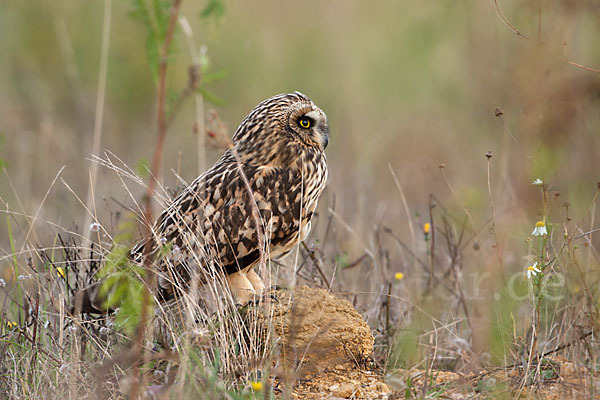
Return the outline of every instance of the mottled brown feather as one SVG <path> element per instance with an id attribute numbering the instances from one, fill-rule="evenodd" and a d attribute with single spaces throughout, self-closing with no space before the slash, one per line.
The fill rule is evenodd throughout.
<path id="1" fill-rule="evenodd" d="M 152 245 L 151 254 L 158 254 L 157 249 L 165 246 L 171 252 L 156 261 L 159 272 L 159 290 L 161 299 L 169 299 L 177 295 L 176 290 L 186 290 L 190 277 L 196 273 L 202 282 L 214 275 L 208 270 L 218 268 L 227 275 L 253 267 L 260 259 L 259 242 L 250 194 L 239 171 L 236 152 L 260 213 L 262 227 L 270 255 L 276 256 L 289 252 L 308 232 L 311 219 L 327 180 L 327 166 L 324 152 L 328 139 L 327 116 L 308 98 L 299 92 L 275 96 L 260 103 L 242 122 L 232 138 L 234 150 L 228 149 L 216 164 L 195 180 L 161 213 L 153 228 L 154 238 L 149 242 L 141 243 L 132 250 L 133 258 L 140 260 L 145 246 Z M 298 119 L 307 116 L 314 122 L 310 129 L 302 129 L 297 123 Z"/>

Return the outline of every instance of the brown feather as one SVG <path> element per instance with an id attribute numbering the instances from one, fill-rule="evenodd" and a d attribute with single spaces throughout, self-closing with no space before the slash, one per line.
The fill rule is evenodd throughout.
<path id="1" fill-rule="evenodd" d="M 254 266 L 260 259 L 256 224 L 253 214 L 252 194 L 260 212 L 261 222 L 270 254 L 283 254 L 292 249 L 305 234 L 327 179 L 327 166 L 324 151 L 328 133 L 326 116 L 309 98 L 297 92 L 273 97 L 262 102 L 243 120 L 232 139 L 244 173 L 251 188 L 251 195 L 240 175 L 234 151 L 229 148 L 215 165 L 195 180 L 164 210 L 155 223 L 153 240 L 136 246 L 132 251 L 134 258 L 140 258 L 146 245 L 151 245 L 151 254 L 158 254 L 157 250 L 163 246 L 172 249 L 168 255 L 158 260 L 160 296 L 165 299 L 172 298 L 177 287 L 185 290 L 194 271 L 204 280 L 209 276 L 208 269 L 217 268 L 228 275 Z M 297 119 L 306 115 L 313 116 L 315 126 L 311 131 L 295 126 Z"/>

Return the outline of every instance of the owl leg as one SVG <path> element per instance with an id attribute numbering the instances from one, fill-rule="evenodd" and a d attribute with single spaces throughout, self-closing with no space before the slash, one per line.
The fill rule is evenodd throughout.
<path id="1" fill-rule="evenodd" d="M 262 280 L 258 274 L 251 268 L 246 273 L 246 275 L 248 279 L 252 285 L 256 293 L 256 294 L 260 295 L 264 290 L 265 286 Z"/>
<path id="2" fill-rule="evenodd" d="M 251 282 L 244 272 L 240 271 L 227 276 L 227 280 L 230 288 L 232 292 L 234 298 L 237 304 L 245 305 L 252 301 L 256 293 L 253 286 Z"/>

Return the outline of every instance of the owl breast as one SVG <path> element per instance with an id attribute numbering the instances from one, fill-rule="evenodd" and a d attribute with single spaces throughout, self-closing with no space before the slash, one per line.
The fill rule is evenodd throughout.
<path id="1" fill-rule="evenodd" d="M 291 204 L 296 204 L 294 214 L 293 223 L 287 227 L 290 233 L 285 240 L 275 246 L 271 246 L 271 253 L 272 257 L 280 257 L 284 256 L 292 250 L 300 241 L 304 241 L 309 235 L 311 228 L 311 221 L 318 204 L 318 201 L 326 185 L 328 172 L 325 154 L 318 152 L 303 157 L 301 171 L 298 175 L 298 180 L 303 183 L 301 186 L 301 192 L 289 193 L 287 194 Z"/>
<path id="2" fill-rule="evenodd" d="M 305 178 L 306 184 L 306 191 L 304 198 L 305 209 L 302 216 L 303 223 L 304 221 L 310 222 L 313 214 L 317 206 L 318 200 L 322 193 L 326 185 L 328 172 L 325 155 L 321 153 L 316 156 L 315 162 L 311 164 L 306 164 L 304 175 L 308 176 Z"/>

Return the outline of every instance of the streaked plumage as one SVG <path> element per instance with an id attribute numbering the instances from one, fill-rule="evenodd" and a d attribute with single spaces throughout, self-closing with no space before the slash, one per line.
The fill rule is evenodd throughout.
<path id="1" fill-rule="evenodd" d="M 229 282 L 239 303 L 246 303 L 254 292 L 262 289 L 262 283 L 252 269 L 260 260 L 257 231 L 250 194 L 239 172 L 236 153 L 249 184 L 261 217 L 262 230 L 265 234 L 269 255 L 275 257 L 287 253 L 308 234 L 312 217 L 327 180 L 327 165 L 324 151 L 328 141 L 328 127 L 326 115 L 305 95 L 297 92 L 273 96 L 257 105 L 241 123 L 232 138 L 233 148 L 226 151 L 217 163 L 191 183 L 158 218 L 153 230 L 154 237 L 150 242 L 142 243 L 132 250 L 135 259 L 141 259 L 145 245 L 152 245 L 150 253 L 157 254 L 156 250 L 166 246 L 171 253 L 157 261 L 159 272 L 158 285 L 160 298 L 167 299 L 180 296 L 179 290 L 186 290 L 190 278 L 196 272 L 202 282 L 210 278 L 209 269 L 220 268 L 230 276 Z"/>

